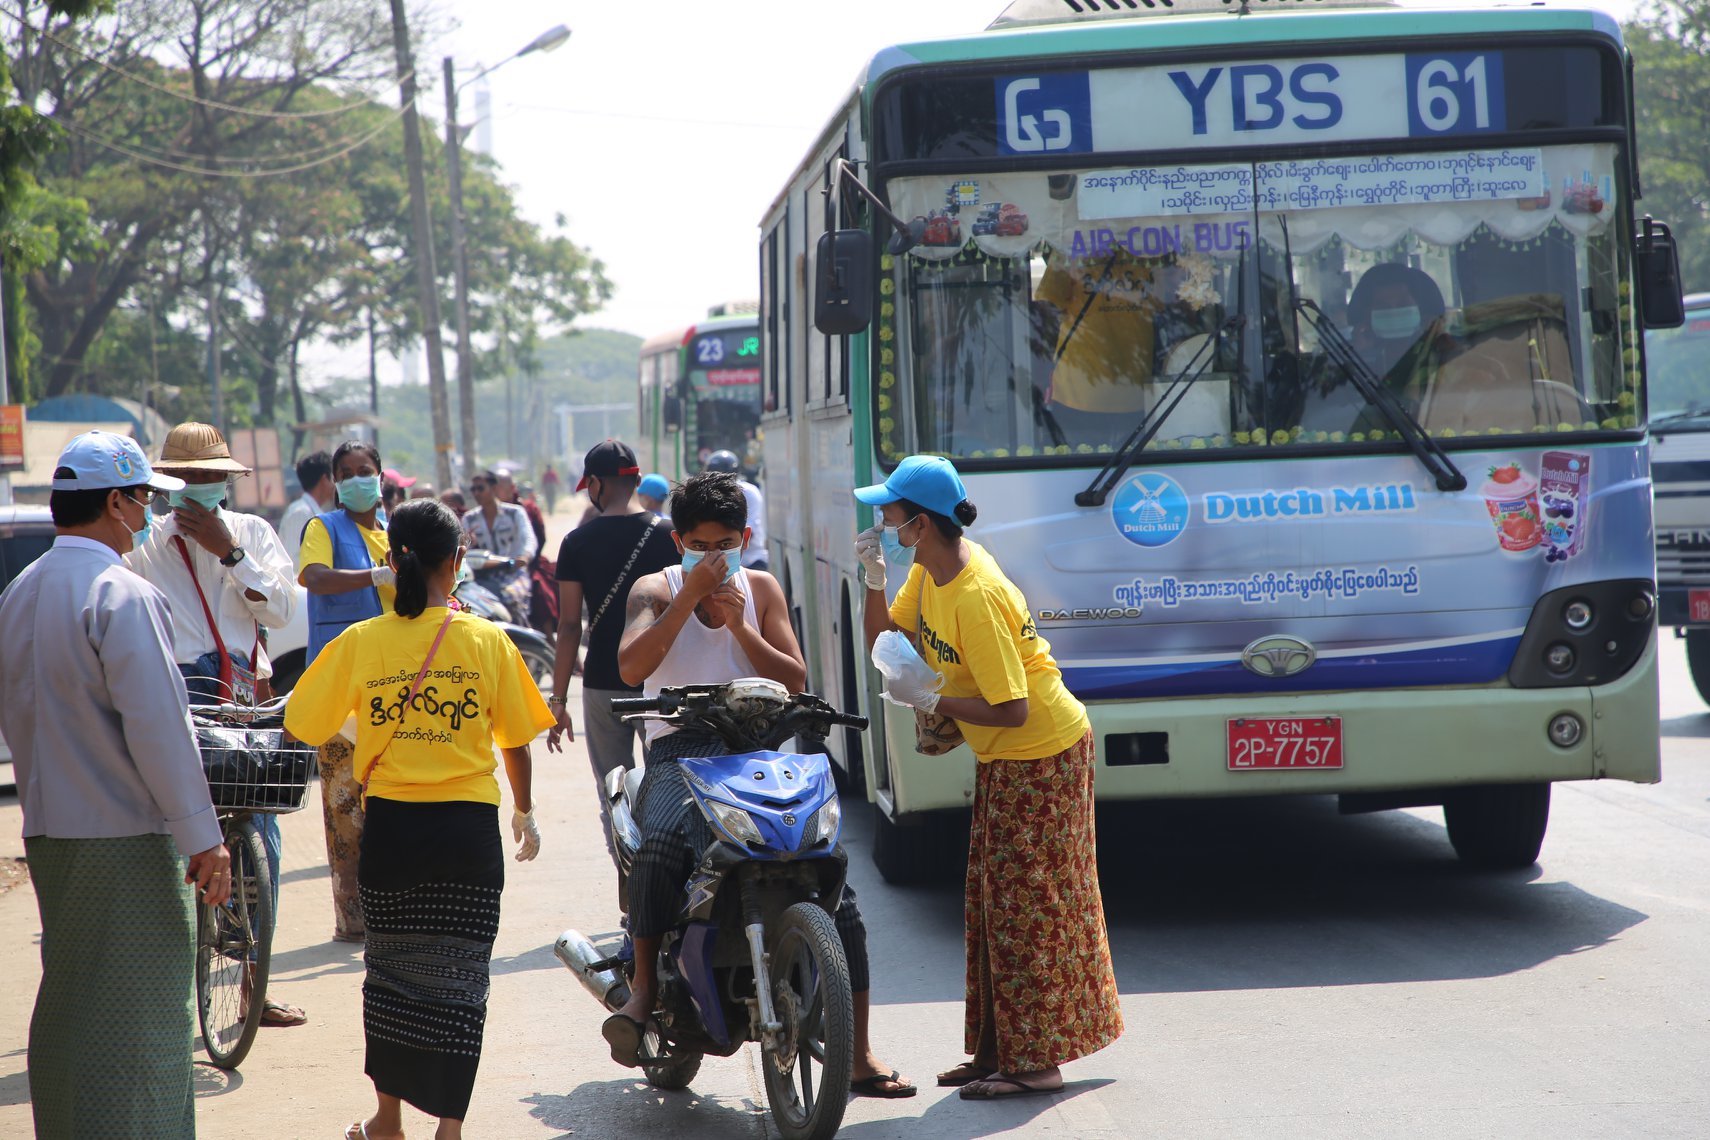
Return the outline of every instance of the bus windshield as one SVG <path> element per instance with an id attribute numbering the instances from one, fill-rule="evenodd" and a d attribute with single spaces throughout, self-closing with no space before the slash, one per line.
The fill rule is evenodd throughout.
<path id="1" fill-rule="evenodd" d="M 923 222 L 923 242 L 907 255 L 886 258 L 881 286 L 878 442 L 885 458 L 925 451 L 996 464 L 1112 452 L 1156 403 L 1172 378 L 1190 372 L 1195 381 L 1148 446 L 1148 453 L 1220 453 L 1239 448 L 1399 446 L 1393 422 L 1367 401 L 1329 341 L 1348 345 L 1407 413 L 1436 439 L 1635 429 L 1643 415 L 1628 267 L 1619 234 L 1624 180 L 1613 144 L 1586 144 L 1131 168 L 894 179 L 886 186 L 898 213 Z"/>
<path id="2" fill-rule="evenodd" d="M 1646 364 L 1650 395 L 1650 422 L 1657 428 L 1696 430 L 1710 430 L 1710 298 L 1698 297 L 1689 301 L 1686 321 L 1680 328 L 1652 330 L 1646 334 Z"/>

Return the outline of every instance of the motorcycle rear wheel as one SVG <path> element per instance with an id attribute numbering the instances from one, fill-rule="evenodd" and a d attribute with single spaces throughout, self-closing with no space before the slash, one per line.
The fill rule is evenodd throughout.
<path id="1" fill-rule="evenodd" d="M 847 962 L 841 941 L 830 915 L 817 903 L 801 902 L 786 908 L 771 937 L 771 979 L 775 1014 L 783 1023 L 784 1054 L 775 1040 L 761 1043 L 762 1067 L 772 1116 L 784 1140 L 830 1140 L 840 1127 L 848 1097 L 853 1067 L 853 1003 Z"/>

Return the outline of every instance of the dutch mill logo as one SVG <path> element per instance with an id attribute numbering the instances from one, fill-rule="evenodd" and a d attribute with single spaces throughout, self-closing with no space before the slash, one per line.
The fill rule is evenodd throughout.
<path id="1" fill-rule="evenodd" d="M 1111 499 L 1112 521 L 1124 538 L 1140 546 L 1151 548 L 1164 546 L 1174 540 L 1187 526 L 1190 514 L 1190 501 L 1179 483 L 1169 476 L 1159 472 L 1143 472 L 1132 475 Z"/>

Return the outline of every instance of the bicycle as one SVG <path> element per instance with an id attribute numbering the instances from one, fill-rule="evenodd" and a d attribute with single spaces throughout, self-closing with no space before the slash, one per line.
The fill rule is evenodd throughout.
<path id="1" fill-rule="evenodd" d="M 285 741 L 282 729 L 283 698 L 265 706 L 215 705 L 192 707 L 199 749 L 231 862 L 232 898 L 219 907 L 198 903 L 195 976 L 198 1016 L 206 1052 L 216 1067 L 235 1070 L 249 1052 L 261 1023 L 269 973 L 276 901 L 267 854 L 256 815 L 290 813 L 302 808 L 314 754 L 306 745 Z"/>

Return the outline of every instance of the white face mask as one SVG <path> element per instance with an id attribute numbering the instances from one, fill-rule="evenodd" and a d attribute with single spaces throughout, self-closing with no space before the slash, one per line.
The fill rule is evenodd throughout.
<path id="1" fill-rule="evenodd" d="M 1422 314 L 1417 304 L 1395 308 L 1373 309 L 1370 318 L 1371 330 L 1376 337 L 1386 340 L 1396 340 L 1412 337 L 1418 332 L 1422 324 Z"/>

